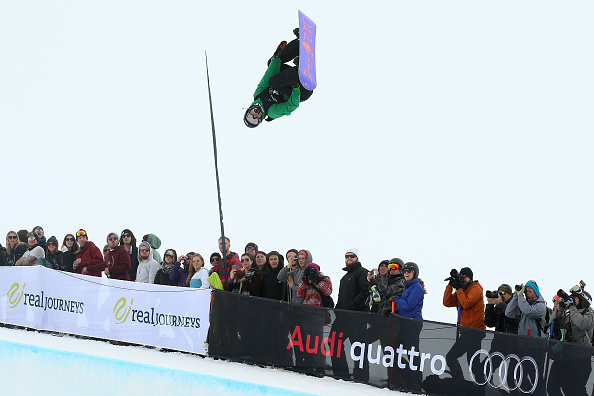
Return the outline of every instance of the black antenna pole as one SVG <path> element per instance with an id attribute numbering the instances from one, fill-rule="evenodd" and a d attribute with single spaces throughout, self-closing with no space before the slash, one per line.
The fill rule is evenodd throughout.
<path id="1" fill-rule="evenodd" d="M 216 179 L 218 199 L 219 211 L 220 219 L 221 237 L 223 245 L 223 260 L 221 264 L 223 265 L 223 270 L 227 280 L 229 276 L 229 271 L 227 267 L 227 256 L 225 243 L 226 243 L 223 220 L 222 206 L 218 168 L 217 148 L 216 139 L 211 93 L 210 86 L 208 64 L 207 54 L 205 50 L 206 69 L 207 75 L 208 94 L 209 98 L 211 121 L 212 131 L 213 145 L 214 159 Z M 219 275 L 221 275 L 221 265 L 219 265 Z"/>

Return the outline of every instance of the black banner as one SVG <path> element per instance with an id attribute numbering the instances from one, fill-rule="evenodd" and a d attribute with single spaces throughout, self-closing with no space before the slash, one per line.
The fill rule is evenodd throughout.
<path id="1" fill-rule="evenodd" d="M 439 395 L 589 395 L 593 392 L 592 359 L 594 348 L 542 338 L 519 336 L 435 322 L 405 318 L 394 314 L 384 317 L 378 314 L 329 309 L 288 303 L 216 290 L 212 306 L 209 355 L 214 357 L 280 367 L 316 375 L 330 376 L 398 390 Z"/>

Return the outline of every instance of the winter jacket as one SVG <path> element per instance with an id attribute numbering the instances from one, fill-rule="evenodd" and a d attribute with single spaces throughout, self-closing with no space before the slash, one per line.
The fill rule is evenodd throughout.
<path id="1" fill-rule="evenodd" d="M 102 272 L 104 268 L 104 259 L 100 249 L 91 241 L 87 241 L 82 249 L 77 254 L 77 258 L 81 258 L 81 261 L 77 268 L 73 271 L 80 274 L 85 266 L 87 269 L 87 274 L 91 276 L 95 276 L 100 277 Z"/>
<path id="2" fill-rule="evenodd" d="M 191 277 L 189 287 L 194 288 L 202 289 L 206 289 L 210 288 L 210 284 L 208 281 L 208 272 L 209 271 L 202 267 L 198 269 L 198 271 Z"/>
<path id="3" fill-rule="evenodd" d="M 402 296 L 405 288 L 405 280 L 403 274 L 399 274 L 395 275 L 387 275 L 387 282 L 378 282 L 378 290 L 380 294 L 381 299 L 378 306 L 378 312 L 382 313 L 381 312 L 386 309 L 391 309 L 391 303 L 389 300 L 391 297 Z"/>
<path id="4" fill-rule="evenodd" d="M 572 305 L 567 310 L 569 314 L 565 316 L 571 325 L 571 342 L 591 346 L 592 342 L 594 330 L 594 312 L 591 307 L 584 309 L 579 309 Z"/>
<path id="5" fill-rule="evenodd" d="M 519 335 L 527 335 L 535 337 L 546 337 L 546 333 L 544 330 L 546 323 L 545 319 L 547 308 L 542 294 L 533 299 L 529 300 L 523 297 L 519 298 L 516 292 L 514 292 L 511 299 L 506 308 L 505 315 L 513 319 L 519 319 L 518 332 Z"/>
<path id="6" fill-rule="evenodd" d="M 130 250 L 126 249 L 130 257 L 131 266 L 129 271 L 129 275 L 131 282 L 136 280 L 137 271 L 139 262 L 138 254 L 137 241 L 134 234 L 128 229 L 124 229 L 121 234 L 130 234 L 131 236 L 130 246 Z M 124 243 L 123 238 L 120 238 L 120 245 L 125 247 Z"/>
<path id="7" fill-rule="evenodd" d="M 347 272 L 341 279 L 340 283 L 338 299 L 335 308 L 340 309 L 362 311 L 369 311 L 369 305 L 366 304 L 367 297 L 369 292 L 369 284 L 367 280 L 367 276 L 368 270 L 364 268 L 360 262 L 357 262 L 349 266 L 344 267 L 343 270 Z"/>
<path id="8" fill-rule="evenodd" d="M 239 269 L 243 268 L 238 256 L 237 253 L 231 252 L 226 256 L 226 263 L 223 263 L 223 259 L 217 263 L 213 265 L 212 271 L 218 273 L 224 289 L 226 289 L 229 277 L 234 265 Z"/>
<path id="9" fill-rule="evenodd" d="M 464 326 L 485 329 L 485 320 L 483 294 L 483 289 L 478 281 L 473 281 L 468 284 L 466 288 L 459 288 L 454 294 L 452 286 L 448 284 L 445 289 L 443 299 L 443 305 L 447 307 L 457 307 L 458 311 L 458 323 Z"/>
<path id="10" fill-rule="evenodd" d="M 308 305 L 323 306 L 322 297 L 318 291 L 314 287 L 303 280 L 302 280 L 298 289 L 297 293 L 299 297 L 303 299 L 303 304 Z M 332 285 L 329 277 L 325 276 L 315 285 L 325 296 L 330 296 L 332 292 Z"/>
<path id="11" fill-rule="evenodd" d="M 148 259 L 139 261 L 136 276 L 136 282 L 144 283 L 148 283 L 152 284 L 155 283 L 155 278 L 157 273 L 159 269 L 159 263 L 152 258 L 152 254 L 149 253 Z M 150 244 L 146 242 L 142 242 L 139 247 L 145 247 L 151 250 Z"/>
<path id="12" fill-rule="evenodd" d="M 124 246 L 120 245 L 114 249 L 109 252 L 105 264 L 105 268 L 109 268 L 109 274 L 112 279 L 126 280 L 130 281 L 129 272 L 131 266 L 130 257 Z"/>
<path id="13" fill-rule="evenodd" d="M 73 272 L 73 264 L 76 259 L 76 253 L 75 253 L 71 251 L 67 251 L 63 253 L 62 260 L 62 264 L 60 268 L 60 270 L 68 272 Z"/>
<path id="14" fill-rule="evenodd" d="M 278 275 L 282 269 L 280 265 L 278 267 L 267 272 L 262 275 L 262 297 L 282 301 L 287 301 L 287 295 L 288 289 L 286 284 L 278 280 Z"/>
<path id="15" fill-rule="evenodd" d="M 53 269 L 60 269 L 62 266 L 63 256 L 63 252 L 61 251 L 56 251 L 56 253 L 52 253 L 48 252 L 46 255 L 46 259 L 49 263 Z"/>
<path id="16" fill-rule="evenodd" d="M 418 278 L 414 278 L 406 283 L 404 291 L 401 297 L 396 296 L 394 301 L 398 308 L 395 312 L 402 316 L 413 318 L 422 319 L 422 311 L 425 291 Z"/>
<path id="17" fill-rule="evenodd" d="M 485 310 L 485 323 L 486 327 L 494 327 L 496 331 L 509 333 L 516 334 L 518 333 L 518 328 L 519 320 L 514 318 L 510 318 L 505 315 L 507 304 L 503 301 L 496 305 L 492 304 L 487 304 Z"/>
<path id="18" fill-rule="evenodd" d="M 281 62 L 280 58 L 272 58 L 270 63 L 265 73 L 257 87 L 254 93 L 254 101 L 251 106 L 257 103 L 261 105 L 265 111 L 264 115 L 274 119 L 291 114 L 294 110 L 298 108 L 300 103 L 300 87 L 293 88 L 290 96 L 282 94 L 271 88 L 268 81 L 273 76 L 280 72 Z"/>
<path id="19" fill-rule="evenodd" d="M 260 296 L 260 290 L 261 286 L 262 276 L 256 269 L 252 267 L 247 271 L 244 280 L 230 279 L 227 285 L 226 290 L 232 292 L 254 296 Z"/>
<path id="20" fill-rule="evenodd" d="M 167 272 L 164 268 L 164 262 L 160 263 L 160 267 L 155 276 L 154 283 L 157 284 L 173 286 L 177 286 L 177 281 L 170 280 L 170 276 L 173 269 L 173 267 L 172 266 L 171 271 Z"/>
<path id="21" fill-rule="evenodd" d="M 301 298 L 297 294 L 300 285 L 305 267 L 312 262 L 312 255 L 308 250 L 304 250 L 307 254 L 307 256 L 303 268 L 301 268 L 298 264 L 296 269 L 293 269 L 289 266 L 284 267 L 278 274 L 277 277 L 278 280 L 286 283 L 290 274 L 293 278 L 294 284 L 291 288 L 290 302 L 301 303 L 303 302 Z"/>
<path id="22" fill-rule="evenodd" d="M 188 276 L 189 270 L 189 265 L 185 263 L 183 264 L 180 263 L 176 261 L 169 277 L 172 282 L 175 282 L 176 285 L 180 287 L 185 287 Z"/>
<path id="23" fill-rule="evenodd" d="M 378 274 L 378 275 L 369 280 L 370 294 L 371 299 L 371 288 L 375 285 L 381 297 L 382 291 L 381 293 L 380 288 L 387 289 L 388 275 L 382 276 Z M 382 302 L 383 301 L 376 302 L 372 300 L 371 312 L 377 313 Z"/>
<path id="24" fill-rule="evenodd" d="M 18 244 L 14 249 L 13 248 L 9 254 L 7 249 L 6 260 L 5 265 L 8 266 L 14 266 L 16 262 L 20 259 L 27 250 L 26 246 L 21 244 Z"/>

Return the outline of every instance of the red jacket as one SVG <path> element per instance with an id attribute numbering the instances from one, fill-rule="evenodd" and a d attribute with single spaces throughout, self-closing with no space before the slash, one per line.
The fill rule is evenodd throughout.
<path id="1" fill-rule="evenodd" d="M 459 311 L 460 324 L 463 326 L 485 329 L 485 308 L 483 298 L 483 289 L 477 280 L 466 286 L 466 289 L 460 288 L 452 295 L 453 287 L 448 284 L 444 292 L 443 301 L 443 305 L 447 307 L 458 307 Z"/>
<path id="2" fill-rule="evenodd" d="M 232 270 L 233 265 L 237 265 L 238 270 L 243 268 L 241 263 L 237 254 L 232 252 L 227 255 L 227 261 L 226 265 L 221 265 L 222 261 L 213 266 L 213 271 L 218 273 L 222 283 L 224 289 L 226 290 L 227 284 L 231 270 Z"/>
<path id="3" fill-rule="evenodd" d="M 309 284 L 302 280 L 297 291 L 297 296 L 304 298 L 303 304 L 308 305 L 323 306 L 321 294 L 316 290 Z M 316 286 L 325 296 L 330 296 L 332 292 L 332 285 L 329 277 L 324 277 Z"/>
<path id="4" fill-rule="evenodd" d="M 113 250 L 108 253 L 105 264 L 105 268 L 109 268 L 109 274 L 112 279 L 126 280 L 130 281 L 129 271 L 131 267 L 131 262 L 130 255 L 124 246 L 120 245 Z"/>
<path id="5" fill-rule="evenodd" d="M 81 261 L 77 268 L 74 269 L 74 272 L 81 274 L 83 268 L 87 267 L 87 273 L 88 275 L 100 277 L 102 272 L 104 268 L 104 262 L 102 254 L 99 248 L 91 241 L 87 241 L 84 246 L 82 250 L 77 254 L 77 258 L 81 258 Z"/>

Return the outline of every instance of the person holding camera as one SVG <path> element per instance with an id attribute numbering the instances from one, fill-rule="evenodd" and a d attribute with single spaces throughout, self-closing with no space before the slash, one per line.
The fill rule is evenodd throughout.
<path id="1" fill-rule="evenodd" d="M 546 337 L 546 333 L 545 329 L 547 308 L 544 299 L 540 293 L 537 283 L 530 279 L 526 284 L 516 285 L 514 290 L 516 290 L 506 308 L 505 315 L 510 318 L 519 320 L 518 327 L 518 334 L 536 337 Z"/>
<path id="2" fill-rule="evenodd" d="M 450 270 L 450 277 L 444 280 L 449 282 L 446 286 L 443 297 L 443 305 L 446 307 L 456 307 L 458 311 L 457 325 L 471 327 L 479 329 L 485 329 L 485 319 L 483 295 L 483 289 L 478 280 L 474 280 L 472 270 L 468 267 L 464 267 L 459 272 L 455 269 Z M 483 331 L 472 331 L 468 329 L 464 329 L 457 326 L 457 334 L 456 341 L 450 350 L 446 355 L 446 362 L 450 370 L 451 375 L 454 380 L 452 383 L 456 383 L 465 378 L 458 359 L 465 354 L 469 363 L 472 357 L 477 350 L 481 349 L 481 342 L 485 335 Z M 476 378 L 481 378 L 483 372 L 478 367 L 478 365 L 474 365 L 472 369 Z"/>
<path id="3" fill-rule="evenodd" d="M 381 301 L 381 293 L 379 289 L 387 287 L 388 277 L 388 268 L 389 260 L 382 260 L 379 265 L 377 269 L 373 269 L 368 273 L 367 277 L 370 287 L 369 303 L 371 308 L 371 312 L 375 313 L 379 312 L 379 308 Z"/>
<path id="4" fill-rule="evenodd" d="M 262 280 L 262 276 L 254 267 L 252 258 L 247 252 L 241 255 L 241 267 L 234 265 L 230 274 L 230 281 L 227 283 L 226 290 L 232 292 L 254 296 L 260 296 L 261 292 L 260 292 Z"/>
<path id="5" fill-rule="evenodd" d="M 293 255 L 289 256 L 289 252 L 287 252 L 287 256 L 288 262 L 286 267 L 285 267 L 278 273 L 277 278 L 279 281 L 287 283 L 288 286 L 291 291 L 291 295 L 290 302 L 302 303 L 301 298 L 297 295 L 297 291 L 301 282 L 301 281 L 305 267 L 312 262 L 312 254 L 307 250 L 300 250 L 296 256 Z"/>
<path id="6" fill-rule="evenodd" d="M 591 346 L 594 330 L 594 312 L 591 307 L 592 301 L 591 295 L 584 290 L 586 284 L 581 280 L 580 283 L 570 289 L 570 296 L 562 288 L 556 293 L 559 298 L 559 304 L 551 316 L 552 320 L 564 320 L 561 341 L 577 344 L 575 348 L 560 342 L 553 344 L 552 350 L 554 362 L 551 367 L 547 389 L 549 395 L 588 395 L 586 388 L 592 369 L 589 349 L 577 346 Z"/>
<path id="7" fill-rule="evenodd" d="M 486 327 L 494 327 L 496 332 L 497 331 L 505 333 L 518 334 L 518 328 L 519 320 L 514 318 L 510 318 L 505 315 L 507 304 L 511 301 L 513 292 L 511 286 L 507 284 L 503 284 L 498 287 L 497 291 L 486 291 L 487 303 L 485 310 L 485 323 Z"/>

